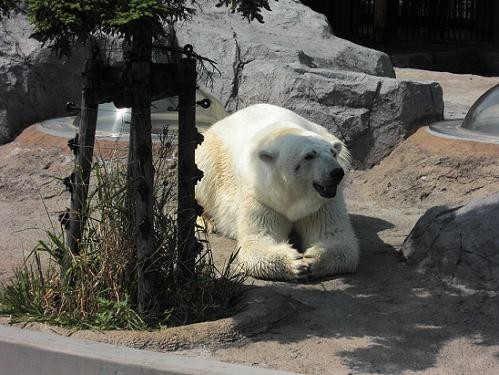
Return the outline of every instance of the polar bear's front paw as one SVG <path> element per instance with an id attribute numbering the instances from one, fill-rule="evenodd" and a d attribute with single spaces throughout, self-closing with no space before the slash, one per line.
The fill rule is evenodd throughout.
<path id="1" fill-rule="evenodd" d="M 302 255 L 300 253 L 300 257 L 292 260 L 290 261 L 290 265 L 289 267 L 291 275 L 291 280 L 301 281 L 305 279 L 309 276 L 310 272 L 310 267 L 308 263 L 304 260 Z"/>
<path id="2" fill-rule="evenodd" d="M 309 271 L 312 276 L 320 276 L 323 272 L 323 260 L 327 252 L 327 250 L 323 248 L 314 246 L 314 247 L 309 248 L 304 252 L 303 257 L 304 261 L 308 264 Z"/>
<path id="3" fill-rule="evenodd" d="M 258 278 L 270 280 L 295 281 L 298 282 L 308 280 L 310 273 L 310 266 L 301 253 L 287 244 L 276 244 L 272 246 L 260 247 L 255 247 L 253 242 L 253 247 L 249 246 L 242 246 L 238 256 L 241 268 L 249 275 Z M 262 247 L 265 251 L 261 251 Z"/>
<path id="4" fill-rule="evenodd" d="M 302 281 L 307 279 L 310 271 L 308 263 L 303 259 L 303 254 L 294 249 L 287 245 L 279 249 L 280 257 L 276 261 L 280 264 L 275 268 L 280 269 L 279 274 L 281 275 L 277 275 L 276 279 L 281 279 L 289 281 Z"/>
<path id="5" fill-rule="evenodd" d="M 313 246 L 304 251 L 303 258 L 309 266 L 310 270 L 311 278 L 315 278 L 325 276 L 339 274 L 343 274 L 356 271 L 358 263 L 358 254 L 354 249 L 349 252 L 345 248 L 340 246 L 334 247 Z"/>

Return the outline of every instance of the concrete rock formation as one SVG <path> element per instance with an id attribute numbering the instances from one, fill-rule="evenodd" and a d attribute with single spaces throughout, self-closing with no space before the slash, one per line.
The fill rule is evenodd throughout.
<path id="1" fill-rule="evenodd" d="M 264 11 L 265 24 L 249 23 L 238 14 L 232 14 L 225 7 L 217 8 L 214 0 L 204 0 L 193 21 L 178 25 L 177 33 L 180 44 L 193 44 L 197 53 L 217 61 L 221 74 L 203 74 L 201 83 L 209 88 L 230 112 L 261 101 L 286 107 L 324 126 L 342 137 L 353 154 L 355 167 L 367 168 L 379 162 L 402 140 L 427 121 L 442 118 L 443 106 L 441 87 L 435 83 L 395 80 L 393 67 L 386 54 L 360 46 L 332 35 L 330 26 L 324 16 L 313 11 L 296 0 L 271 1 L 272 12 Z M 23 129 L 38 120 L 63 114 L 65 100 L 72 99 L 79 103 L 83 51 L 75 51 L 71 59 L 61 62 L 37 42 L 29 38 L 31 29 L 24 15 L 14 15 L 9 19 L 0 20 L 0 137 L 0 144 L 9 141 Z"/>
<path id="2" fill-rule="evenodd" d="M 39 42 L 29 38 L 32 31 L 26 16 L 22 14 L 12 14 L 11 18 L 3 18 L 0 22 L 0 144 L 10 141 L 22 130 L 36 121 L 64 114 L 66 111 L 65 104 L 69 99 L 79 103 L 81 94 L 80 77 L 83 65 L 83 53 L 76 49 L 71 58 L 60 61 L 48 48 L 43 48 Z"/>
<path id="3" fill-rule="evenodd" d="M 463 285 L 469 288 L 478 290 L 499 291 L 499 192 L 486 198 L 474 200 L 463 206 L 439 206 L 429 209 L 420 219 L 404 242 L 402 251 L 409 264 L 436 274 L 450 282 Z"/>
<path id="4" fill-rule="evenodd" d="M 443 108 L 441 90 L 438 84 L 413 81 L 402 81 L 361 73 L 307 67 L 295 63 L 281 66 L 269 61 L 260 60 L 255 64 L 247 67 L 239 89 L 239 100 L 243 103 L 243 107 L 256 102 L 276 103 L 290 109 L 315 122 L 324 126 L 331 132 L 337 135 L 347 144 L 353 156 L 355 167 L 368 168 L 378 163 L 386 156 L 404 139 L 415 131 L 418 126 L 439 116 Z"/>
<path id="5" fill-rule="evenodd" d="M 296 0 L 283 0 L 271 3 L 272 12 L 264 12 L 264 24 L 246 22 L 237 14 L 232 15 L 225 8 L 215 8 L 215 0 L 206 0 L 192 22 L 186 23 L 179 28 L 177 33 L 180 44 L 192 43 L 197 52 L 216 61 L 222 74 L 206 74 L 204 82 L 221 101 L 229 112 L 260 102 L 265 102 L 286 107 L 328 128 L 331 132 L 342 136 L 353 153 L 355 167 L 369 167 L 377 163 L 385 156 L 403 139 L 428 120 L 441 118 L 443 114 L 442 92 L 439 84 L 408 81 L 397 81 L 389 57 L 383 53 L 357 45 L 332 35 L 330 26 L 323 15 L 316 13 Z"/>

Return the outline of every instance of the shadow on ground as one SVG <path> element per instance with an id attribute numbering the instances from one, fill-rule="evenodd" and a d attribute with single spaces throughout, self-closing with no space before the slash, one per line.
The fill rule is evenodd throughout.
<path id="1" fill-rule="evenodd" d="M 400 373 L 407 370 L 425 370 L 434 366 L 439 352 L 443 345 L 453 340 L 465 337 L 471 338 L 474 344 L 488 346 L 499 345 L 499 296 L 491 297 L 482 293 L 466 294 L 457 289 L 447 286 L 434 277 L 420 273 L 406 265 L 403 259 L 393 247 L 383 242 L 378 236 L 378 232 L 395 227 L 391 223 L 378 218 L 353 214 L 352 220 L 360 241 L 362 252 L 360 266 L 357 273 L 313 283 L 297 284 L 255 281 L 255 286 L 265 293 L 271 292 L 283 294 L 309 307 L 274 326 L 269 331 L 252 338 L 253 344 L 273 341 L 284 345 L 302 343 L 305 351 L 307 341 L 314 341 L 318 358 L 322 355 L 326 358 L 334 356 L 341 358 L 341 362 L 354 371 L 366 373 Z M 323 344 L 328 341 L 339 339 L 348 342 L 357 338 L 358 344 L 339 345 Z"/>

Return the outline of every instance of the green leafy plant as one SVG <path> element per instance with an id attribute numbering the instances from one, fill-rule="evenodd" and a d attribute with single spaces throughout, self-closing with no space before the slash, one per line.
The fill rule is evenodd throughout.
<path id="1" fill-rule="evenodd" d="M 220 0 L 217 4 L 218 7 L 225 6 L 229 7 L 233 13 L 237 12 L 241 14 L 245 18 L 249 21 L 251 21 L 255 19 L 261 23 L 263 23 L 263 17 L 261 14 L 261 8 L 271 11 L 270 10 L 269 0 Z"/>
<path id="2" fill-rule="evenodd" d="M 216 318 L 228 312 L 240 294 L 243 277 L 231 271 L 230 264 L 221 272 L 215 269 L 207 240 L 203 250 L 197 258 L 194 271 L 188 278 L 179 271 L 182 267 L 177 247 L 176 219 L 171 211 L 172 191 L 172 178 L 164 178 L 157 172 L 153 188 L 142 170 L 135 181 L 122 162 L 99 162 L 94 164 L 94 188 L 86 199 L 83 193 L 79 196 L 86 206 L 75 208 L 79 218 L 70 223 L 85 223 L 80 242 L 73 241 L 78 249 L 73 252 L 64 243 L 62 231 L 48 231 L 48 240 L 40 242 L 14 277 L 0 292 L 0 308 L 2 312 L 25 318 L 43 320 L 76 327 L 123 328 L 179 324 Z M 147 64 L 152 56 L 151 42 L 165 36 L 165 25 L 173 26 L 176 22 L 188 20 L 195 11 L 197 0 L 53 0 L 27 0 L 29 18 L 34 29 L 32 37 L 49 46 L 60 55 L 68 55 L 76 44 L 87 42 L 102 35 L 121 36 L 131 46 L 136 58 Z M 134 222 L 132 193 L 139 192 L 133 185 L 142 177 L 147 185 L 147 214 L 151 212 L 149 194 L 153 189 L 154 223 L 147 222 L 154 230 L 153 256 L 150 256 L 150 230 L 147 239 L 146 265 L 134 251 L 138 242 L 134 230 L 141 226 Z M 250 21 L 255 19 L 263 23 L 261 8 L 269 9 L 268 0 L 219 0 L 218 5 L 228 7 Z M 132 115 L 138 108 L 149 108 L 151 99 L 146 96 L 136 95 L 132 109 L 131 129 L 146 128 L 151 119 Z M 12 0 L 0 0 L 1 15 L 8 15 L 11 9 L 22 2 Z M 147 297 L 147 311 L 141 306 L 137 316 L 136 301 L 152 290 Z M 137 292 L 137 278 L 147 273 L 154 276 L 140 283 L 143 294 Z M 137 79 L 134 89 L 140 93 L 144 88 Z M 166 154 L 160 154 L 159 161 L 165 163 Z M 156 172 L 169 170 L 162 167 L 156 167 Z M 144 288 L 147 283 L 155 284 L 154 288 Z M 149 173 L 151 157 L 146 157 Z M 134 151 L 129 154 L 135 157 L 140 153 Z M 44 258 L 48 258 L 46 266 L 42 267 Z M 70 238 L 80 240 L 79 234 Z"/>
<path id="3" fill-rule="evenodd" d="M 127 39 L 138 32 L 149 32 L 154 39 L 165 36 L 165 25 L 172 26 L 179 21 L 188 20 L 196 10 L 196 5 L 203 5 L 201 0 L 82 0 L 78 1 L 64 0 L 51 1 L 41 0 L 28 0 L 29 19 L 34 27 L 33 37 L 44 44 L 48 44 L 60 55 L 68 55 L 75 44 L 87 42 L 91 38 L 104 34 L 121 36 Z M 269 0 L 220 0 L 216 6 L 228 6 L 232 12 L 237 12 L 250 21 L 257 20 L 263 23 L 262 8 L 270 10 Z M 9 10 L 8 6 L 15 0 L 0 0 L 0 9 Z"/>
<path id="4" fill-rule="evenodd" d="M 50 1 L 40 0 L 28 0 L 29 19 L 34 27 L 33 37 L 44 44 L 48 44 L 61 55 L 68 55 L 75 44 L 85 42 L 104 33 L 110 35 L 117 35 L 128 38 L 137 32 L 148 32 L 155 38 L 165 35 L 165 24 L 173 25 L 176 21 L 188 19 L 193 14 L 195 1 L 189 0 L 133 0 L 129 1 L 119 0 L 81 0 L 76 2 L 67 0 Z"/>
<path id="5" fill-rule="evenodd" d="M 244 276 L 231 268 L 235 256 L 230 258 L 225 268 L 220 272 L 214 265 L 206 235 L 202 228 L 198 228 L 198 236 L 205 246 L 196 262 L 196 276 L 187 278 L 178 271 L 178 255 L 176 243 L 175 196 L 176 191 L 174 166 L 171 156 L 171 141 L 164 137 L 155 157 L 154 210 L 155 230 L 154 245 L 155 253 L 149 264 L 148 272 L 155 272 L 159 295 L 151 297 L 149 309 L 142 316 L 136 313 L 136 281 L 133 227 L 128 199 L 126 162 L 116 157 L 112 160 L 99 159 L 93 166 L 94 181 L 85 210 L 88 224 L 83 234 L 79 254 L 74 256 L 64 244 L 62 228 L 53 228 L 47 232 L 47 240 L 41 241 L 27 257 L 23 265 L 15 270 L 14 276 L 0 288 L 0 313 L 12 315 L 13 321 L 42 321 L 79 329 L 144 329 L 162 326 L 171 326 L 215 319 L 231 314 L 243 293 Z"/>

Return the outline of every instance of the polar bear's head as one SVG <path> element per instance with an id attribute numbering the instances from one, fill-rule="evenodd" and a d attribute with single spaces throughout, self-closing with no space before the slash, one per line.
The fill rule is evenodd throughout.
<path id="1" fill-rule="evenodd" d="M 329 133 L 326 135 L 296 127 L 280 127 L 261 139 L 255 151 L 257 158 L 257 172 L 255 183 L 260 196 L 263 202 L 294 221 L 315 211 L 325 203 L 334 198 L 339 192 L 344 175 L 349 166 L 349 152 L 341 141 Z"/>

